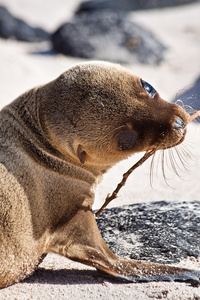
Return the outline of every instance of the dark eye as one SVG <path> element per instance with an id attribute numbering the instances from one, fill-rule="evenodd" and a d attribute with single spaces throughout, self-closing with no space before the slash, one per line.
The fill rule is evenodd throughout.
<path id="1" fill-rule="evenodd" d="M 155 98 L 154 97 L 156 93 L 156 90 L 148 83 L 145 81 L 141 79 L 141 82 L 142 86 L 147 93 L 148 93 L 151 98 Z"/>
<path id="2" fill-rule="evenodd" d="M 119 139 L 118 145 L 120 150 L 128 150 L 133 148 L 136 142 L 138 134 L 136 133 L 138 132 L 132 131 L 128 131 L 124 133 L 123 133 Z"/>

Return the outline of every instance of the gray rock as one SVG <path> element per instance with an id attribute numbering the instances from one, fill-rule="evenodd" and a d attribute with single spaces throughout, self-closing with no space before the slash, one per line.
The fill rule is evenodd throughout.
<path id="1" fill-rule="evenodd" d="M 197 0 L 145 0 L 147 1 L 139 0 L 97 0 L 93 1 L 85 1 L 81 3 L 76 13 L 80 13 L 86 11 L 91 11 L 101 9 L 126 10 L 125 11 L 135 10 L 139 10 L 156 8 L 160 8 L 179 5 L 195 2 L 199 1 Z"/>
<path id="2" fill-rule="evenodd" d="M 59 28 L 52 36 L 52 40 L 53 46 L 56 51 L 67 55 L 85 58 L 107 60 L 120 63 L 129 63 L 138 62 L 150 64 L 156 64 L 162 61 L 165 48 L 148 30 L 144 29 L 130 21 L 128 19 L 127 15 L 111 11 L 98 11 L 90 13 L 84 13 L 79 15 L 75 15 L 71 22 L 66 23 Z"/>
<path id="3" fill-rule="evenodd" d="M 117 255 L 129 257 L 133 259 L 139 259 L 162 263 L 173 263 L 178 262 L 182 259 L 191 256 L 197 258 L 200 254 L 200 202 L 173 202 L 162 201 L 156 202 L 130 205 L 104 210 L 101 215 L 97 218 L 97 223 L 101 233 L 105 241 L 111 250 Z"/>
<path id="4" fill-rule="evenodd" d="M 0 7 L 0 37 L 7 39 L 15 39 L 21 41 L 32 42 L 36 42 L 45 40 L 49 39 L 49 34 L 44 30 L 40 28 L 36 28 L 32 27 L 26 23 L 22 20 L 11 15 L 11 14 L 5 7 L 1 6 Z"/>

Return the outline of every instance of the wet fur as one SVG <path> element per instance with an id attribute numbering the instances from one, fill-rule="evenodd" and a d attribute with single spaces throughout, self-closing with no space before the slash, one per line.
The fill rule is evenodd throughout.
<path id="1" fill-rule="evenodd" d="M 118 65 L 106 63 L 93 62 L 76 66 L 68 70 L 55 80 L 47 84 L 28 91 L 2 110 L 0 114 L 0 175 L 0 287 L 5 287 L 21 280 L 32 273 L 43 255 L 50 252 L 54 252 L 72 259 L 97 268 L 112 275 L 131 280 L 165 280 L 167 275 L 173 275 L 176 280 L 194 272 L 186 273 L 187 270 L 147 262 L 135 261 L 117 257 L 108 249 L 99 232 L 92 209 L 94 199 L 93 188 L 96 183 L 107 170 L 116 163 L 139 151 L 145 151 L 156 147 L 160 149 L 172 147 L 184 140 L 183 131 L 172 129 L 177 116 L 181 117 L 187 125 L 188 114 L 177 105 L 169 103 L 161 99 L 158 93 L 152 100 L 141 86 L 140 78 Z M 124 150 L 120 149 L 119 144 L 120 137 L 126 132 L 137 132 L 138 136 L 137 141 L 131 149 Z"/>

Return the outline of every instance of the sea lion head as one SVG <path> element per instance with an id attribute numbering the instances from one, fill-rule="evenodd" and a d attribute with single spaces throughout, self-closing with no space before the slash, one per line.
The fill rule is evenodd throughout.
<path id="1" fill-rule="evenodd" d="M 43 87 L 43 97 L 39 108 L 40 122 L 43 130 L 52 144 L 63 154 L 70 157 L 80 163 L 102 169 L 111 166 L 117 162 L 137 152 L 150 150 L 154 148 L 161 149 L 169 148 L 177 145 L 183 141 L 186 133 L 186 126 L 189 116 L 182 108 L 175 104 L 172 104 L 162 99 L 157 91 L 148 83 L 119 65 L 103 62 L 90 62 L 77 65 L 69 69 L 56 79 Z"/>

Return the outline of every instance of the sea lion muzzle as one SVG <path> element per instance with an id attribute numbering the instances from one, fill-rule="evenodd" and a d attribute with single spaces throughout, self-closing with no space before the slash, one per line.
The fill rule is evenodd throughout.
<path id="1" fill-rule="evenodd" d="M 174 123 L 173 129 L 177 130 L 181 130 L 184 129 L 185 125 L 183 120 L 179 117 L 177 117 Z"/>

